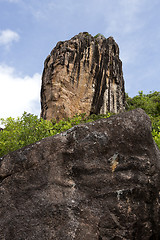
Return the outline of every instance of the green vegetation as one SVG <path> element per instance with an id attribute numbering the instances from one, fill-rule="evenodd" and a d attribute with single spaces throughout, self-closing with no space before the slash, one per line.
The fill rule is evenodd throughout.
<path id="1" fill-rule="evenodd" d="M 4 127 L 3 131 L 0 131 L 0 157 L 8 153 L 18 149 L 22 147 L 33 143 L 42 139 L 46 137 L 52 136 L 67 130 L 76 125 L 89 122 L 94 121 L 101 118 L 108 118 L 111 114 L 109 113 L 105 115 L 92 115 L 88 117 L 84 114 L 76 115 L 72 118 L 65 119 L 58 122 L 54 121 L 56 120 L 48 121 L 41 118 L 41 119 L 34 115 L 24 112 L 23 116 L 16 119 L 10 117 L 6 119 L 0 119 L 1 123 Z M 153 137 L 159 148 L 160 148 L 160 92 L 150 92 L 149 94 L 145 94 L 141 91 L 136 97 L 130 98 L 126 93 L 126 110 L 128 111 L 133 109 L 140 108 L 144 109 L 146 113 L 150 116 L 152 123 L 152 133 Z"/>
<path id="2" fill-rule="evenodd" d="M 84 34 L 87 36 L 85 37 L 90 36 L 92 35 L 87 32 L 84 32 Z"/>
<path id="3" fill-rule="evenodd" d="M 126 110 L 132 110 L 138 108 L 142 108 L 149 116 L 152 122 L 152 133 L 153 137 L 159 148 L 160 148 L 160 92 L 154 91 L 156 92 L 151 92 L 148 94 L 144 94 L 143 91 L 140 91 L 138 95 L 132 98 L 129 97 L 127 93 L 126 96 Z"/>
<path id="4" fill-rule="evenodd" d="M 6 119 L 0 119 L 4 127 L 3 131 L 0 131 L 0 157 L 8 153 L 21 148 L 22 147 L 33 143 L 42 139 L 46 137 L 52 136 L 56 134 L 60 133 L 69 129 L 72 127 L 81 123 L 85 123 L 89 122 L 94 121 L 101 118 L 106 118 L 110 116 L 112 114 L 100 115 L 94 115 L 94 114 L 88 117 L 84 114 L 78 115 L 76 115 L 72 118 L 70 118 L 56 122 L 55 120 L 49 121 L 42 119 L 43 118 L 40 119 L 36 116 L 35 115 L 24 112 L 24 114 L 16 119 L 10 117 L 5 120 Z"/>
<path id="5" fill-rule="evenodd" d="M 100 33 L 99 33 L 95 35 L 94 38 L 98 38 L 100 36 L 105 38 L 105 36 Z"/>
<path id="6" fill-rule="evenodd" d="M 126 108 L 127 110 L 131 110 L 136 108 L 140 108 L 144 109 L 144 110 L 147 114 L 151 116 L 156 117 L 160 116 L 160 92 L 154 91 L 156 92 L 151 92 L 148 94 L 144 94 L 143 91 L 139 91 L 139 95 L 136 96 L 132 98 L 129 97 L 127 93 L 126 96 Z"/>

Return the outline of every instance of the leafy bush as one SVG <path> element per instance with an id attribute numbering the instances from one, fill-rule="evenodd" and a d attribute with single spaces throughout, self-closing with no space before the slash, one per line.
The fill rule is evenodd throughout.
<path id="1" fill-rule="evenodd" d="M 153 137 L 156 143 L 160 150 L 160 128 L 159 126 L 159 131 L 158 132 L 154 130 L 156 129 L 153 129 L 152 134 Z"/>
<path id="2" fill-rule="evenodd" d="M 139 95 L 136 96 L 132 98 L 129 97 L 127 93 L 126 96 L 126 108 L 127 110 L 131 110 L 137 108 L 141 108 L 149 115 L 156 117 L 156 116 L 160 116 L 160 92 L 154 91 L 156 92 L 151 92 L 148 94 L 144 94 L 143 91 L 139 91 Z"/>
<path id="3" fill-rule="evenodd" d="M 101 37 L 105 38 L 105 36 L 100 33 L 97 34 L 93 37 L 96 38 L 97 38 L 101 36 Z"/>
<path id="4" fill-rule="evenodd" d="M 160 115 L 155 117 L 151 115 L 150 114 L 150 118 L 152 123 L 152 135 L 155 141 L 159 148 L 160 150 Z"/>
<path id="5" fill-rule="evenodd" d="M 52 121 L 48 121 L 41 118 L 40 120 L 36 115 L 25 113 L 16 119 L 10 117 L 6 119 L 0 119 L 0 121 L 4 128 L 0 133 L 0 157 L 10 152 L 18 149 L 24 146 L 31 144 L 44 138 L 50 136 L 54 135 L 67 130 L 76 125 L 89 122 L 94 121 L 98 119 L 110 117 L 111 113 L 98 115 L 93 114 L 93 115 L 87 117 L 86 114 L 75 115 L 73 118 L 64 119 L 57 122 L 53 119 Z M 160 148 L 160 92 L 150 92 L 149 94 L 145 94 L 141 91 L 136 97 L 130 98 L 126 93 L 126 110 L 130 110 L 138 108 L 144 109 L 146 113 L 150 116 L 152 123 L 152 133 L 153 137 L 159 148 Z"/>
<path id="6" fill-rule="evenodd" d="M 76 115 L 72 118 L 65 119 L 58 122 L 57 122 L 53 119 L 52 121 L 48 121 L 41 118 L 40 120 L 37 116 L 24 112 L 24 114 L 16 119 L 10 117 L 5 120 L 6 119 L 0 119 L 1 123 L 4 127 L 4 128 L 0 133 L 0 157 L 10 152 L 18 149 L 24 146 L 31 144 L 44 138 L 50 136 L 52 136 L 61 132 L 65 131 L 78 124 L 83 123 L 94 121 L 101 118 L 105 118 L 110 116 L 110 114 L 102 115 L 92 115 L 88 117 L 87 118 L 85 114 L 77 115 Z"/>
<path id="7" fill-rule="evenodd" d="M 3 131 L 0 131 L 0 156 L 2 156 L 7 153 L 18 149 L 24 146 L 32 143 L 37 141 L 38 140 L 51 135 L 52 131 L 52 123 L 48 121 L 38 119 L 38 117 L 32 114 L 29 114 L 25 112 L 24 113 L 21 118 L 13 119 L 15 118 L 10 117 L 5 120 L 6 119 L 1 119 L 1 124 L 5 126 L 4 127 Z"/>

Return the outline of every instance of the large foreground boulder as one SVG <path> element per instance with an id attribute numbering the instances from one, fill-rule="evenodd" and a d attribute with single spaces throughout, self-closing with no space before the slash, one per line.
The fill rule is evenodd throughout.
<path id="1" fill-rule="evenodd" d="M 64 133 L 48 138 L 7 155 L 1 159 L 0 176 L 0 239 L 5 240 L 90 240 L 128 240 L 132 239 L 139 240 L 147 240 L 160 239 L 160 219 L 159 202 L 160 180 L 160 152 L 152 138 L 150 120 L 143 110 L 140 109 L 129 112 L 120 114 L 107 119 L 100 120 L 92 123 L 76 126 Z"/>

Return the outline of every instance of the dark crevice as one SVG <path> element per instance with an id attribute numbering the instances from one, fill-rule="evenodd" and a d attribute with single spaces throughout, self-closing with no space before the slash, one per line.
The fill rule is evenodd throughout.
<path id="1" fill-rule="evenodd" d="M 97 45 L 95 45 L 94 50 L 93 59 L 92 61 L 95 65 L 96 63 L 95 76 L 94 75 L 95 83 L 95 90 L 93 98 L 91 110 L 90 114 L 99 114 L 102 107 L 104 103 L 104 94 L 107 87 L 106 81 L 107 77 L 107 73 L 109 60 L 109 54 L 108 56 L 109 47 L 108 49 L 105 45 L 104 48 L 104 52 L 100 53 Z M 102 47 L 105 43 L 106 45 L 106 43 L 105 39 L 102 44 Z M 92 64 L 91 72 L 92 71 L 93 71 L 94 65 Z M 101 60 L 99 65 L 99 60 L 101 54 Z"/>
<path id="2" fill-rule="evenodd" d="M 1 183 L 7 178 L 11 176 L 13 174 L 9 174 L 7 175 L 2 177 L 1 175 L 0 178 L 0 183 Z"/>

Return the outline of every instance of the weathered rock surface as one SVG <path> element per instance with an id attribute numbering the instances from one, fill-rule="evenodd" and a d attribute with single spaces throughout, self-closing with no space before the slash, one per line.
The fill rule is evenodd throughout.
<path id="1" fill-rule="evenodd" d="M 52 239 L 61 240 L 108 240 L 119 239 L 128 240 L 132 239 L 137 240 L 147 240 L 160 239 L 160 219 L 159 202 L 160 180 L 160 152 L 152 138 L 150 120 L 143 110 L 139 109 L 88 124 L 76 126 L 64 133 L 44 139 L 41 141 L 5 156 L 1 161 L 0 174 L 0 239 L 11 240 L 48 240 Z"/>
<path id="2" fill-rule="evenodd" d="M 52 51 L 45 61 L 42 79 L 41 98 L 41 117 L 50 120 L 55 117 L 58 120 L 67 117 L 71 117 L 77 113 L 87 113 L 88 116 L 91 113 L 100 114 L 98 113 L 114 112 L 116 113 L 124 110 L 125 104 L 125 99 L 124 82 L 122 68 L 122 63 L 119 57 L 119 48 L 113 37 L 106 38 L 102 36 L 96 38 L 85 32 L 77 35 L 68 41 L 58 42 L 56 46 Z"/>

